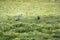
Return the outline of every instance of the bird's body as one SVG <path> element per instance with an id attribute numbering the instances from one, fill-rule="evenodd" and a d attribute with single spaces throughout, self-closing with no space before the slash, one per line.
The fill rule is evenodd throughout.
<path id="1" fill-rule="evenodd" d="M 40 20 L 40 16 L 37 16 L 37 19 Z"/>
<path id="2" fill-rule="evenodd" d="M 22 18 L 22 13 L 21 16 L 20 14 L 16 20 L 17 21 L 21 20 Z"/>

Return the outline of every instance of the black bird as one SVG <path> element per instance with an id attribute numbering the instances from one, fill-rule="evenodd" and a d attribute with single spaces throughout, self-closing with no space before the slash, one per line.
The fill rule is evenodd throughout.
<path id="1" fill-rule="evenodd" d="M 37 19 L 40 20 L 40 16 L 37 16 Z"/>

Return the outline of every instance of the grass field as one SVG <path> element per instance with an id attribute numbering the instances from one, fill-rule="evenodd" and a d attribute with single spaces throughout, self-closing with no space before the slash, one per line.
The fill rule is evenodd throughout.
<path id="1" fill-rule="evenodd" d="M 60 0 L 54 0 L 56 1 L 52 0 L 0 0 L 0 40 L 60 40 Z M 18 16 L 18 15 L 22 14 L 23 14 L 23 16 L 21 20 L 20 21 L 16 21 L 16 20 Z M 38 14 L 39 15 L 41 19 L 38 21 L 37 18 Z"/>

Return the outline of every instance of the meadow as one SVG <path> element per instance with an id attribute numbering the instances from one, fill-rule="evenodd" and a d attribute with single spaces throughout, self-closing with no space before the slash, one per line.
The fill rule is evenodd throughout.
<path id="1" fill-rule="evenodd" d="M 0 0 L 0 40 L 60 40 L 60 0 Z M 16 20 L 18 16 L 18 15 L 22 14 L 23 14 L 22 19 L 20 21 L 16 21 Z M 39 15 L 40 16 L 40 20 L 37 20 L 37 16 Z"/>

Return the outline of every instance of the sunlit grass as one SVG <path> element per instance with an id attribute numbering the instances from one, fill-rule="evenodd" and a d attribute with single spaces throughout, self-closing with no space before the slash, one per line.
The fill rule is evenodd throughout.
<path id="1" fill-rule="evenodd" d="M 0 13 L 7 13 L 13 15 L 17 15 L 15 14 L 22 13 L 28 15 L 33 15 L 31 14 L 36 15 L 45 15 L 54 14 L 58 15 L 60 11 L 59 10 L 60 5 L 59 7 L 60 3 L 50 3 L 44 2 L 46 3 L 42 2 L 43 3 L 37 2 L 33 2 L 34 0 L 31 2 L 26 2 L 28 1 L 24 2 L 22 1 L 18 1 L 14 2 L 16 1 L 11 1 L 8 3 L 7 4 L 8 1 L 1 1 L 0 5 L 3 5 L 1 6 L 0 7 Z"/>
<path id="2" fill-rule="evenodd" d="M 60 0 L 53 1 L 51 0 L 52 1 L 46 0 L 0 0 L 0 40 L 51 40 L 56 38 L 58 40 L 60 39 L 60 30 L 59 32 L 60 28 Z M 18 16 L 18 15 L 22 14 L 23 14 L 22 19 L 20 21 L 16 21 L 16 20 Z M 37 18 L 38 14 L 39 15 L 41 19 L 38 21 Z"/>

